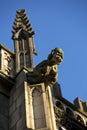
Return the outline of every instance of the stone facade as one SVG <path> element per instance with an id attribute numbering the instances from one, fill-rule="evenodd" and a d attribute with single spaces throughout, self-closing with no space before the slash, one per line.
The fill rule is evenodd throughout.
<path id="1" fill-rule="evenodd" d="M 87 128 L 87 103 L 78 98 L 75 99 L 73 104 L 66 100 L 62 95 L 61 89 L 60 85 L 56 82 L 52 82 L 54 84 L 50 84 L 51 83 L 51 75 L 53 81 L 56 81 L 56 77 L 57 70 L 54 64 L 48 60 L 39 64 L 36 68 L 34 68 L 33 55 L 33 54 L 37 54 L 33 40 L 34 35 L 34 31 L 33 31 L 29 20 L 26 14 L 25 10 L 18 10 L 16 13 L 16 19 L 15 19 L 13 28 L 12 33 L 13 34 L 12 38 L 14 42 L 14 52 L 11 51 L 7 48 L 2 45 L 0 45 L 0 130 L 78 130 L 86 130 Z M 63 58 L 62 52 L 60 50 L 55 56 L 60 62 Z M 48 59 L 52 59 L 57 65 L 57 63 L 54 57 L 52 57 L 53 51 L 53 49 Z M 38 77 L 37 77 L 34 77 L 37 75 L 40 74 L 44 80 L 41 79 L 37 81 Z M 32 76 L 32 72 L 34 74 L 33 77 L 33 83 L 29 76 Z M 46 75 L 49 82 L 50 81 L 49 83 L 45 81 Z M 52 77 L 54 73 L 55 77 Z M 34 83 L 34 78 L 35 78 L 35 82 Z M 44 79 L 43 77 L 44 74 Z M 49 79 L 50 76 L 50 80 Z"/>
<path id="2" fill-rule="evenodd" d="M 0 45 L 0 71 L 1 71 L 5 74 L 9 76 L 10 74 L 10 77 L 14 77 L 15 73 L 15 69 L 14 58 L 14 53 L 9 50 L 9 49 L 5 47 L 1 44 Z"/>

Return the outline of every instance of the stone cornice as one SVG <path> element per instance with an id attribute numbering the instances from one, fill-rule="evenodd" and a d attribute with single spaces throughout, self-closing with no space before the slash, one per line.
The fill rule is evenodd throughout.
<path id="1" fill-rule="evenodd" d="M 0 48 L 2 48 L 8 52 L 9 53 L 13 55 L 15 55 L 15 53 L 13 52 L 8 48 L 1 44 L 0 43 Z"/>

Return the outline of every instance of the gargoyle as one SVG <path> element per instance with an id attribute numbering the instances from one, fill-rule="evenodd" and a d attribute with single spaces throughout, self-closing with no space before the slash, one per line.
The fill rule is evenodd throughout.
<path id="1" fill-rule="evenodd" d="M 58 73 L 57 75 L 58 71 L 58 66 L 56 65 L 58 65 L 62 62 L 64 57 L 64 53 L 62 49 L 60 48 L 55 48 L 55 49 L 51 51 L 51 52 L 48 56 L 47 60 L 45 60 L 43 61 L 34 68 L 33 71 L 28 73 L 28 80 L 29 84 L 32 84 L 43 83 L 41 82 L 45 83 L 46 87 L 47 85 L 51 85 L 55 84 L 58 78 Z"/>

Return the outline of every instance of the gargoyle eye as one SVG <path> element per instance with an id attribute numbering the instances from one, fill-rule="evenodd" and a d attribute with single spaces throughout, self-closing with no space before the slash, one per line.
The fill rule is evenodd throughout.
<path id="1" fill-rule="evenodd" d="M 55 53 L 58 54 L 59 54 L 59 52 Z"/>

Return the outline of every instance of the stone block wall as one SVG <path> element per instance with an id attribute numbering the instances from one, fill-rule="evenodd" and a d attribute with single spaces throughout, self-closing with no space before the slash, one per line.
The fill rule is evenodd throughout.
<path id="1" fill-rule="evenodd" d="M 10 85 L 10 80 L 6 79 L 9 77 L 6 78 L 4 74 L 3 76 L 1 72 L 0 75 L 0 130 L 8 130 L 9 128 L 9 97 L 10 89 L 11 83 Z"/>
<path id="2" fill-rule="evenodd" d="M 9 97 L 5 95 L 2 93 L 0 93 L 0 130 L 8 130 L 8 120 L 9 122 L 8 118 L 9 104 Z"/>
<path id="3" fill-rule="evenodd" d="M 26 128 L 26 124 L 25 126 L 26 121 L 25 106 L 25 95 L 24 91 L 25 93 L 24 88 L 24 77 L 23 79 L 24 75 L 23 74 L 25 73 L 20 73 L 16 79 L 16 82 L 14 86 L 11 91 L 10 95 L 10 99 L 9 112 L 9 130 L 17 130 L 21 129 L 19 130 L 25 130 Z"/>

